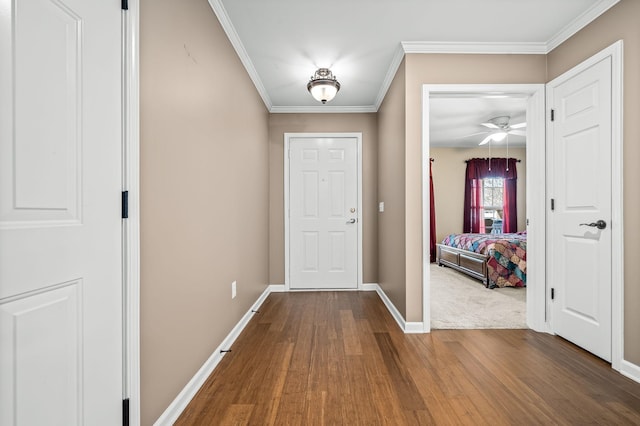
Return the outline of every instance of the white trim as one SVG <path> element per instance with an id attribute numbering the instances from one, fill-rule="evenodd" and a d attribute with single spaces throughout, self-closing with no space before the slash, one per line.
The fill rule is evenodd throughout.
<path id="1" fill-rule="evenodd" d="M 589 9 L 579 16 L 574 19 L 571 23 L 557 33 L 550 39 L 546 43 L 548 53 L 563 43 L 579 31 L 585 27 L 609 9 L 619 2 L 619 0 L 600 0 Z"/>
<path id="2" fill-rule="evenodd" d="M 221 0 L 208 0 L 210 5 L 218 19 L 229 40 L 234 48 L 239 58 L 268 110 L 270 110 L 273 106 L 271 99 L 261 80 L 259 75 L 250 58 L 223 5 Z"/>
<path id="3" fill-rule="evenodd" d="M 376 291 L 376 290 L 379 285 L 376 283 L 363 283 L 361 288 L 359 289 L 362 291 Z"/>
<path id="4" fill-rule="evenodd" d="M 405 324 L 405 328 L 404 330 L 405 334 L 420 334 L 424 333 L 424 323 L 422 322 L 406 322 Z"/>
<path id="5" fill-rule="evenodd" d="M 246 313 L 212 354 L 157 420 L 153 424 L 159 426 L 172 425 L 178 418 L 212 373 L 222 359 L 225 354 L 220 351 L 229 349 L 246 326 L 267 297 L 275 286 L 271 285 L 266 287 L 258 299 Z"/>
<path id="6" fill-rule="evenodd" d="M 637 365 L 623 359 L 620 364 L 620 368 L 619 372 L 623 375 L 639 383 L 640 383 L 640 366 Z"/>
<path id="7" fill-rule="evenodd" d="M 419 322 L 406 322 L 402 314 L 397 309 L 393 303 L 388 297 L 382 288 L 377 284 L 367 284 L 366 290 L 375 290 L 378 295 L 390 313 L 397 323 L 400 329 L 406 334 L 410 334 L 423 333 L 424 327 L 423 323 Z"/>
<path id="8" fill-rule="evenodd" d="M 611 363 L 613 369 L 620 370 L 624 352 L 624 256 L 623 181 L 623 41 L 619 40 L 561 75 L 547 84 L 547 88 L 552 88 L 561 84 L 606 58 L 611 56 L 612 66 L 612 108 L 611 112 L 612 122 L 611 160 L 612 176 L 611 205 L 612 209 L 611 226 L 611 266 L 612 270 L 611 283 L 612 322 L 611 327 Z M 547 90 L 547 105 L 552 106 L 553 102 L 552 90 Z M 551 126 L 549 126 L 548 140 L 552 140 L 551 131 Z M 550 177 L 549 183 L 553 182 Z"/>
<path id="9" fill-rule="evenodd" d="M 623 120 L 624 97 L 623 83 L 624 79 L 623 72 L 624 68 L 623 41 L 621 40 L 612 45 L 612 153 L 612 229 L 612 308 L 617 306 L 621 309 L 616 316 L 612 311 L 612 368 L 619 370 L 624 359 L 624 215 L 624 197 L 623 187 L 624 183 L 623 150 L 624 145 L 623 134 L 624 125 Z"/>
<path id="10" fill-rule="evenodd" d="M 128 10 L 122 13 L 124 38 L 122 42 L 123 56 L 123 124 L 123 190 L 128 190 L 129 218 L 123 221 L 123 299 L 123 327 L 124 351 L 123 355 L 124 381 L 123 398 L 129 398 L 129 425 L 140 426 L 140 198 L 139 194 L 140 170 L 140 151 L 139 72 L 139 0 L 130 0 Z"/>
<path id="11" fill-rule="evenodd" d="M 401 330 L 404 331 L 406 324 L 402 314 L 400 313 L 392 302 L 385 293 L 383 289 L 377 284 L 375 290 L 384 304 L 387 308 L 389 312 L 396 321 Z"/>
<path id="12" fill-rule="evenodd" d="M 526 323 L 529 328 L 539 332 L 550 332 L 547 320 L 546 273 L 546 191 L 546 166 L 545 85 L 539 84 L 537 89 L 528 99 L 526 112 L 527 122 L 526 167 L 527 171 L 526 178 L 526 214 L 529 221 L 527 240 L 527 278 Z M 542 190 L 530 190 L 533 188 L 542 188 Z"/>
<path id="13" fill-rule="evenodd" d="M 422 209 L 423 213 L 422 222 L 422 256 L 423 260 L 422 271 L 423 286 L 422 284 L 423 305 L 422 307 L 424 332 L 428 334 L 431 330 L 430 275 L 431 252 L 430 229 L 430 218 L 431 214 L 430 197 L 430 169 L 431 165 L 430 154 L 430 100 L 431 94 L 436 92 L 438 88 L 431 86 L 423 85 L 422 98 L 422 181 Z"/>
<path id="14" fill-rule="evenodd" d="M 363 238 L 362 233 L 363 229 L 362 180 L 362 132 L 350 132 L 348 133 L 284 133 L 284 211 L 285 233 L 285 291 L 290 291 L 289 233 L 289 208 L 290 202 L 289 183 L 290 179 L 289 170 L 289 151 L 291 138 L 355 138 L 357 141 L 357 188 L 358 195 L 357 220 L 358 233 L 357 240 L 357 290 L 362 289 L 363 275 Z"/>
<path id="15" fill-rule="evenodd" d="M 284 292 L 286 291 L 285 286 L 284 284 L 270 284 L 269 289 L 270 293 L 279 293 Z"/>
<path id="16" fill-rule="evenodd" d="M 404 58 L 405 54 L 402 43 L 396 50 L 390 64 L 375 101 L 375 106 L 376 112 L 380 107 L 385 97 L 388 90 L 389 89 Z"/>
<path id="17" fill-rule="evenodd" d="M 271 113 L 373 113 L 377 112 L 377 108 L 375 105 L 355 106 L 320 105 L 315 106 L 272 106 L 269 111 Z"/>
<path id="18" fill-rule="evenodd" d="M 484 85 L 464 84 L 443 84 L 441 85 L 423 85 L 423 99 L 422 172 L 423 182 L 428 182 L 428 175 L 430 145 L 429 130 L 429 100 L 432 95 L 471 94 L 498 93 L 510 95 L 522 95 L 528 97 L 527 108 L 527 186 L 535 183 L 544 189 L 545 175 L 545 157 L 544 84 L 523 84 L 519 85 L 507 84 Z M 545 289 L 545 222 L 544 207 L 528 205 L 530 203 L 540 203 L 544 198 L 544 194 L 533 195 L 531 191 L 527 191 L 527 217 L 530 222 L 528 227 L 529 235 L 534 235 L 534 238 L 528 237 L 528 259 L 534 266 L 528 265 L 527 286 L 527 326 L 537 331 L 548 331 L 545 319 L 546 294 Z M 423 318 L 424 332 L 430 332 L 430 267 L 429 238 L 430 234 L 429 219 L 429 184 L 422 186 L 423 281 Z"/>
<path id="19" fill-rule="evenodd" d="M 404 41 L 400 43 L 405 53 L 426 53 L 433 54 L 437 53 L 444 54 L 547 54 L 547 47 L 546 43 L 534 42 L 519 43 L 499 42 L 439 42 L 417 41 Z"/>

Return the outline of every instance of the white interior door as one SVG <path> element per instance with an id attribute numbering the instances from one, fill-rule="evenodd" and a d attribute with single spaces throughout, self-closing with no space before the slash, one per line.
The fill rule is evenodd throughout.
<path id="1" fill-rule="evenodd" d="M 296 137 L 289 140 L 289 287 L 293 289 L 356 289 L 358 285 L 358 208 L 357 138 L 353 137 L 322 138 L 318 137 Z"/>
<path id="2" fill-rule="evenodd" d="M 612 244 L 611 229 L 612 207 L 612 58 L 608 56 L 580 72 L 570 71 L 548 85 L 548 101 L 554 113 L 554 119 L 550 124 L 549 153 L 552 170 L 551 197 L 555 202 L 549 217 L 551 254 L 549 260 L 549 282 L 553 292 L 551 323 L 554 332 L 606 360 L 611 361 L 612 291 Z"/>
<path id="3" fill-rule="evenodd" d="M 0 2 L 0 425 L 113 425 L 122 423 L 122 292 L 120 195 L 121 187 L 121 19 L 120 2 L 112 0 L 22 0 Z"/>

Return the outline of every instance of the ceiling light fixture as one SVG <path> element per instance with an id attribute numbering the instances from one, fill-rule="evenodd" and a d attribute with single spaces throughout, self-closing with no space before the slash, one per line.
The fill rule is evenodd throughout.
<path id="1" fill-rule="evenodd" d="M 340 84 L 329 68 L 319 68 L 311 78 L 307 85 L 307 89 L 316 100 L 324 104 L 327 102 L 332 100 L 340 89 Z"/>

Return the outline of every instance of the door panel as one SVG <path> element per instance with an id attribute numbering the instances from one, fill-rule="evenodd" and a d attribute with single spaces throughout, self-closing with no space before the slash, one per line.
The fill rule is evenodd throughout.
<path id="1" fill-rule="evenodd" d="M 121 423 L 122 373 L 122 251 L 120 209 L 121 175 L 121 12 L 119 2 L 92 0 L 19 0 L 0 4 L 0 424 L 96 425 Z"/>
<path id="2" fill-rule="evenodd" d="M 357 162 L 357 138 L 290 138 L 289 183 L 290 222 L 289 245 L 289 268 L 290 288 L 295 289 L 333 288 L 337 289 L 357 288 L 358 235 Z"/>
<path id="3" fill-rule="evenodd" d="M 15 391 L 14 419 L 20 419 L 19 423 L 27 425 L 47 424 L 66 425 L 82 425 L 79 409 L 82 405 L 81 378 L 82 337 L 79 316 L 82 311 L 81 289 L 83 281 L 76 281 L 51 288 L 34 295 L 19 298 L 0 305 L 0 324 L 2 328 L 3 343 L 0 350 L 2 386 L 0 391 L 7 396 Z M 38 335 L 37 339 L 30 338 Z"/>
<path id="4" fill-rule="evenodd" d="M 611 145 L 612 141 L 611 122 L 611 57 L 607 58 L 550 88 L 551 108 L 555 110 L 555 120 L 551 124 L 550 151 L 552 155 L 552 196 L 555 200 L 555 209 L 549 216 L 551 249 L 553 253 L 550 259 L 550 286 L 554 288 L 555 298 L 552 302 L 552 325 L 553 331 L 606 360 L 611 360 L 611 183 Z M 602 229 L 587 225 L 603 219 L 609 226 Z"/>

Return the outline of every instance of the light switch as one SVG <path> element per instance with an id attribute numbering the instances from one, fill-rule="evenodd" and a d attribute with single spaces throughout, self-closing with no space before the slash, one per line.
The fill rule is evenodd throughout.
<path id="1" fill-rule="evenodd" d="M 379 202 L 379 212 L 384 212 L 384 202 Z"/>

